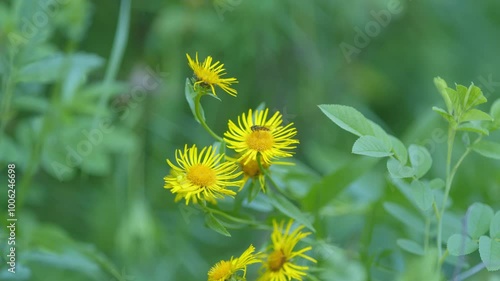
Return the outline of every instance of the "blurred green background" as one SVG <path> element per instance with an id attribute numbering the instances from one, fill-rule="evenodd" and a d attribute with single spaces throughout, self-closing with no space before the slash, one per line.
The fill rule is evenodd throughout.
<path id="1" fill-rule="evenodd" d="M 208 269 L 218 261 L 242 253 L 251 242 L 259 249 L 265 247 L 269 231 L 254 229 L 231 230 L 232 238 L 226 238 L 205 227 L 202 214 L 173 202 L 174 196 L 163 188 L 163 177 L 170 171 L 165 161 L 186 144 L 208 145 L 214 142 L 192 117 L 184 96 L 185 79 L 192 76 L 185 55 L 199 53 L 200 59 L 210 55 L 224 63 L 229 77 L 237 77 L 238 97 L 234 98 L 218 90 L 222 103 L 214 99 L 203 99 L 208 124 L 221 135 L 227 128 L 227 121 L 264 102 L 270 110 L 283 112 L 285 122 L 295 122 L 301 143 L 296 152 L 296 165 L 289 174 L 279 169 L 274 171 L 291 195 L 303 209 L 316 215 L 313 256 L 319 260 L 318 269 L 310 274 L 321 280 L 393 280 L 410 267 L 402 257 L 413 258 L 397 248 L 395 239 L 415 235 L 386 212 L 382 203 L 390 201 L 412 208 L 387 176 L 384 163 L 368 163 L 350 153 L 354 137 L 336 127 L 318 109 L 317 104 L 337 103 L 353 106 L 404 142 L 425 145 L 433 157 L 432 177 L 442 177 L 444 170 L 446 124 L 430 109 L 434 105 L 443 106 L 431 80 L 439 75 L 449 83 L 480 85 L 490 103 L 500 96 L 500 35 L 500 1 L 493 0 L 459 3 L 452 1 L 261 1 L 235 0 L 133 1 L 126 49 L 115 80 L 104 82 L 117 25 L 120 1 L 58 0 L 0 1 L 0 73 L 2 77 L 0 149 L 1 179 L 5 183 L 7 163 L 16 163 L 18 228 L 17 237 L 18 268 L 15 276 L 6 271 L 6 227 L 0 231 L 2 250 L 0 280 L 205 280 Z M 482 202 L 500 210 L 500 163 L 472 154 L 465 162 L 456 178 L 451 195 L 457 221 L 472 202 Z M 307 195 L 312 185 L 334 190 L 329 204 L 320 210 L 308 209 Z M 260 220 L 270 222 L 271 206 L 263 199 L 245 208 Z M 499 281 L 498 275 L 484 271 L 469 280 Z M 2 224 L 6 223 L 7 193 L 1 192 Z M 476 252 L 463 262 L 473 265 L 480 261 Z M 348 46 L 353 53 L 347 57 L 340 46 Z M 449 264 L 445 269 L 451 276 L 455 268 Z M 500 134 L 490 135 L 491 140 L 500 140 Z M 463 149 L 459 138 L 457 151 Z"/>

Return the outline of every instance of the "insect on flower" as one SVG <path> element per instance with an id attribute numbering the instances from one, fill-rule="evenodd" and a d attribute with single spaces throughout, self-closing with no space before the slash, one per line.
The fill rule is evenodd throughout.
<path id="1" fill-rule="evenodd" d="M 251 130 L 254 131 L 270 131 L 270 129 L 264 126 L 256 125 L 252 126 L 251 125 Z"/>

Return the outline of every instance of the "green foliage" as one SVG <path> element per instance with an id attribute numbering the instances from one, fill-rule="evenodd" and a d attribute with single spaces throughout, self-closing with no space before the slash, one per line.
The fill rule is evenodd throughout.
<path id="1" fill-rule="evenodd" d="M 251 242 L 260 251 L 268 250 L 271 220 L 292 218 L 314 232 L 296 247 L 313 246 L 307 253 L 319 262 L 303 264 L 310 268 L 303 280 L 390 281 L 443 280 L 498 281 L 500 228 L 500 137 L 500 116 L 498 43 L 493 35 L 500 25 L 499 2 L 492 0 L 451 5 L 430 1 L 402 3 L 400 12 L 392 14 L 394 2 L 375 1 L 368 6 L 346 1 L 133 1 L 123 58 L 117 60 L 114 43 L 123 1 L 90 1 L 0 0 L 0 179 L 5 179 L 7 163 L 16 163 L 17 257 L 16 275 L 6 271 L 7 233 L 5 208 L 1 213 L 0 244 L 0 280 L 130 281 L 135 280 L 206 280 L 208 269 L 217 262 L 235 257 Z M 174 150 L 188 144 L 203 146 L 216 142 L 217 152 L 227 152 L 223 140 L 211 137 L 203 129 L 208 123 L 216 136 L 227 130 L 227 121 L 250 108 L 264 108 L 263 101 L 270 110 L 283 112 L 284 125 L 294 122 L 300 142 L 293 157 L 294 166 L 272 166 L 264 183 L 271 193 L 263 193 L 259 181 L 252 181 L 233 197 L 205 207 L 187 206 L 164 188 L 162 178 L 170 172 L 164 159 L 175 159 Z M 206 95 L 219 99 L 201 86 L 193 89 L 194 78 L 184 56 L 195 52 L 224 62 L 230 75 L 238 78 L 238 98 L 222 96 L 223 102 L 201 97 Z M 256 280 L 260 264 L 247 269 L 247 280 Z M 347 58 L 340 45 L 347 42 L 353 52 Z M 439 78 L 429 81 L 429 73 L 438 73 L 449 82 Z M 0 193 L 0 206 L 6 206 L 7 193 Z M 372 35 L 378 25 L 381 33 Z"/>

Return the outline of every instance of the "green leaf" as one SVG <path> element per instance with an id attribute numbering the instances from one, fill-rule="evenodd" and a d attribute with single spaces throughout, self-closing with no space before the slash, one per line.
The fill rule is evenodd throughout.
<path id="1" fill-rule="evenodd" d="M 481 259 L 484 263 L 488 271 L 495 271 L 500 270 L 500 241 L 496 240 L 493 240 L 489 237 L 485 236 L 481 236 L 479 240 L 479 251 Z"/>
<path id="2" fill-rule="evenodd" d="M 351 184 L 369 171 L 378 162 L 378 158 L 357 157 L 353 160 L 348 162 L 344 165 L 322 178 L 319 182 L 313 185 L 304 200 L 304 209 L 310 211 L 318 211 L 333 200 Z"/>
<path id="3" fill-rule="evenodd" d="M 207 226 L 213 230 L 225 236 L 231 237 L 230 233 L 229 233 L 225 227 L 212 213 L 208 213 L 205 217 L 205 221 Z"/>
<path id="4" fill-rule="evenodd" d="M 420 178 L 426 174 L 431 167 L 432 165 L 432 159 L 429 152 L 428 151 L 425 147 L 416 145 L 410 145 L 409 150 L 408 148 L 409 153 L 410 161 L 414 170 L 414 173 L 417 178 Z"/>
<path id="5" fill-rule="evenodd" d="M 442 116 L 443 118 L 449 122 L 454 122 L 454 117 L 443 109 L 438 107 L 433 106 L 435 107 L 432 107 L 432 110 L 436 112 Z"/>
<path id="6" fill-rule="evenodd" d="M 464 108 L 467 110 L 476 106 L 487 102 L 487 100 L 484 96 L 480 88 L 476 86 L 472 83 L 467 90 L 466 96 L 464 100 Z"/>
<path id="7" fill-rule="evenodd" d="M 449 97 L 452 104 L 453 111 L 449 113 L 455 114 L 463 112 L 462 111 L 462 104 L 461 104 L 458 92 L 451 88 L 446 88 L 446 91 Z"/>
<path id="8" fill-rule="evenodd" d="M 434 178 L 436 179 L 431 180 L 429 184 L 432 189 L 441 189 L 445 187 L 445 181 L 443 179 L 439 178 Z"/>
<path id="9" fill-rule="evenodd" d="M 498 211 L 494 216 L 491 221 L 490 226 L 490 237 L 494 239 L 500 239 L 500 211 Z"/>
<path id="10" fill-rule="evenodd" d="M 477 123 L 467 122 L 468 123 L 463 123 L 458 126 L 457 129 L 457 130 L 462 131 L 467 131 L 477 133 L 484 135 L 489 135 L 489 131 L 486 129 L 480 126 L 481 125 Z"/>
<path id="11" fill-rule="evenodd" d="M 413 197 L 418 207 L 424 211 L 428 210 L 431 208 L 434 201 L 434 195 L 428 183 L 426 181 L 425 183 L 418 180 L 414 180 L 413 182 L 412 180 L 411 186 Z"/>
<path id="12" fill-rule="evenodd" d="M 38 96 L 16 95 L 13 100 L 13 105 L 16 109 L 39 113 L 45 113 L 50 107 L 50 103 L 44 97 Z"/>
<path id="13" fill-rule="evenodd" d="M 392 152 L 393 150 L 395 156 L 403 166 L 404 165 L 407 163 L 408 157 L 408 152 L 404 144 L 397 138 L 391 135 L 392 136 L 389 136 L 392 143 Z"/>
<path id="14" fill-rule="evenodd" d="M 378 280 L 386 280 L 409 281 L 440 281 L 445 279 L 441 275 L 440 270 L 436 269 L 436 264 L 438 261 L 438 255 L 436 249 L 430 249 L 426 255 L 420 257 L 420 256 L 410 260 L 406 266 L 406 270 L 401 273 L 400 277 L 396 279 L 393 278 L 389 279 L 375 279 Z"/>
<path id="15" fill-rule="evenodd" d="M 366 119 L 362 113 L 351 107 L 342 105 L 332 104 L 330 105 L 319 105 L 319 107 L 325 115 L 341 128 L 358 136 L 368 135 L 372 135 L 374 134 L 372 126 L 368 119 Z"/>
<path id="16" fill-rule="evenodd" d="M 389 135 L 377 124 L 370 120 L 368 120 L 372 127 L 373 131 L 372 137 L 373 136 L 382 141 L 385 145 L 385 146 L 389 148 L 389 152 L 392 148 L 392 141 Z"/>
<path id="17" fill-rule="evenodd" d="M 482 111 L 477 109 L 470 109 L 462 116 L 460 121 L 462 122 L 469 121 L 479 121 L 483 120 L 492 121 L 493 119 L 490 115 L 485 112 Z"/>
<path id="18" fill-rule="evenodd" d="M 474 145 L 473 145 L 472 149 L 476 152 L 486 157 L 500 160 L 500 144 L 498 143 L 491 142 L 487 141 L 482 141 L 478 143 Z"/>
<path id="19" fill-rule="evenodd" d="M 286 198 L 280 194 L 272 192 L 268 190 L 267 194 L 271 204 L 277 209 L 284 214 L 293 219 L 297 222 L 303 225 L 311 230 L 315 233 L 315 230 L 312 223 L 306 215 L 296 206 L 292 203 Z"/>
<path id="20" fill-rule="evenodd" d="M 193 115 L 193 116 L 198 123 L 201 123 L 196 114 L 196 110 L 195 105 L 196 101 L 195 100 L 198 94 L 193 88 L 192 84 L 188 78 L 186 78 L 185 89 L 185 96 Z M 201 117 L 205 122 L 205 117 L 203 108 L 200 103 L 200 109 Z"/>
<path id="21" fill-rule="evenodd" d="M 439 92 L 443 98 L 443 99 L 445 102 L 448 112 L 451 113 L 453 109 L 453 106 L 450 98 L 446 89 L 448 88 L 447 83 L 443 79 L 439 77 L 435 77 L 434 79 L 434 83 Z"/>
<path id="22" fill-rule="evenodd" d="M 467 232 L 472 239 L 478 239 L 482 235 L 486 233 L 489 229 L 491 220 L 493 217 L 494 213 L 491 207 L 487 205 L 480 203 L 475 203 L 470 206 L 467 212 L 466 219 Z"/>
<path id="23" fill-rule="evenodd" d="M 423 233 L 425 226 L 424 220 L 409 211 L 405 208 L 395 203 L 387 202 L 383 206 L 386 211 L 398 220 L 404 224 L 415 230 L 420 231 L 418 232 Z"/>
<path id="24" fill-rule="evenodd" d="M 453 234 L 453 235 L 449 237 L 447 244 L 447 248 L 450 254 L 454 256 L 460 256 L 467 255 L 476 251 L 479 247 L 478 243 L 473 240 L 469 237 L 465 235 L 459 234 Z"/>
<path id="25" fill-rule="evenodd" d="M 373 157 L 386 157 L 392 155 L 391 149 L 381 140 L 375 137 L 371 136 L 362 136 L 355 142 L 352 148 L 352 153 L 362 155 Z"/>
<path id="26" fill-rule="evenodd" d="M 402 248 L 404 250 L 410 253 L 422 256 L 426 253 L 425 252 L 422 246 L 414 241 L 406 239 L 398 239 L 396 242 L 398 246 Z"/>
<path id="27" fill-rule="evenodd" d="M 63 77 L 68 78 L 64 81 L 62 89 L 63 93 L 67 91 L 74 91 L 78 85 L 84 82 L 86 74 L 92 70 L 97 68 L 103 65 L 104 59 L 94 54 L 80 53 L 69 55 L 58 54 L 35 61 L 21 68 L 16 77 L 17 81 L 22 82 L 39 82 L 44 83 L 53 82 Z"/>
<path id="28" fill-rule="evenodd" d="M 490 111 L 490 115 L 496 120 L 500 120 L 500 99 L 497 99 L 492 105 Z"/>
<path id="29" fill-rule="evenodd" d="M 490 115 L 493 117 L 494 121 L 492 125 L 493 129 L 495 130 L 500 128 L 500 99 L 497 99 L 493 104 L 491 107 L 490 111 Z"/>
<path id="30" fill-rule="evenodd" d="M 387 164 L 387 168 L 392 178 L 408 178 L 413 177 L 414 173 L 413 169 L 410 167 L 402 165 L 400 161 L 396 160 L 397 159 L 389 158 Z"/>

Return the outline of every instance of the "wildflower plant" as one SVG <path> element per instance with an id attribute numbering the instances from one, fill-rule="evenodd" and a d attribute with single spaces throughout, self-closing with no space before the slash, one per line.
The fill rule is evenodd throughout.
<path id="1" fill-rule="evenodd" d="M 188 64 L 193 71 L 193 78 L 186 78 L 185 95 L 194 117 L 214 140 L 214 145 L 202 148 L 200 152 L 196 145 L 176 151 L 175 160 L 166 159 L 171 172 L 164 177 L 165 187 L 175 195 L 175 202 L 184 199 L 187 206 L 191 202 L 193 207 L 203 211 L 207 226 L 217 232 L 226 236 L 232 236 L 227 228 L 255 227 L 267 229 L 267 224 L 256 219 L 249 213 L 234 212 L 218 207 L 218 201 L 233 198 L 234 209 L 238 210 L 245 204 L 250 204 L 262 190 L 264 200 L 283 215 L 291 218 L 286 228 L 275 222 L 271 242 L 275 251 L 267 256 L 267 270 L 262 271 L 260 280 L 302 280 L 309 267 L 302 265 L 297 265 L 292 261 L 297 257 L 302 257 L 313 262 L 317 261 L 303 253 L 310 250 L 311 246 L 295 251 L 293 247 L 312 232 L 302 233 L 304 226 L 314 231 L 311 220 L 290 199 L 280 186 L 273 180 L 271 167 L 275 165 L 290 166 L 294 162 L 281 160 L 291 158 L 299 141 L 296 137 L 297 131 L 293 123 L 284 125 L 280 111 L 270 115 L 267 108 L 250 109 L 237 118 L 237 122 L 228 121 L 228 129 L 222 137 L 211 129 L 206 122 L 205 115 L 201 102 L 202 96 L 209 96 L 222 101 L 215 93 L 215 88 L 219 87 L 235 98 L 237 91 L 230 86 L 237 82 L 236 78 L 222 78 L 225 73 L 224 65 L 218 61 L 214 63 L 209 55 L 201 64 L 196 53 L 195 61 L 187 54 Z M 246 266 L 255 263 L 262 263 L 263 254 L 253 254 L 255 248 L 251 246 L 240 257 L 218 262 L 208 272 L 208 281 L 231 280 L 246 280 Z M 294 220 L 300 224 L 295 230 L 290 232 Z M 279 261 L 272 261 L 280 254 Z"/>
<path id="2" fill-rule="evenodd" d="M 433 80 L 445 103 L 445 109 L 438 107 L 431 108 L 448 122 L 447 151 L 445 172 L 441 177 L 426 179 L 424 177 L 432 166 L 433 160 L 430 153 L 425 147 L 413 144 L 407 147 L 401 140 L 387 133 L 379 126 L 352 107 L 337 104 L 321 105 L 319 107 L 323 113 L 341 128 L 359 137 L 354 143 L 351 153 L 379 159 L 387 158 L 386 166 L 389 174 L 396 186 L 409 201 L 413 205 L 421 211 L 416 215 L 406 208 L 395 203 L 387 202 L 383 205 L 386 211 L 421 235 L 399 239 L 397 243 L 400 248 L 410 253 L 424 257 L 432 263 L 426 262 L 426 280 L 442 280 L 444 263 L 454 264 L 456 260 L 448 256 L 461 257 L 479 251 L 481 263 L 465 272 L 460 276 L 471 276 L 485 267 L 488 271 L 500 271 L 500 210 L 494 211 L 490 206 L 480 203 L 472 203 L 464 217 L 466 228 L 464 232 L 452 233 L 456 229 L 461 229 L 461 224 L 453 225 L 452 221 L 448 220 L 447 211 L 450 207 L 450 194 L 455 176 L 466 157 L 472 152 L 494 159 L 500 159 L 500 143 L 487 140 L 488 135 L 492 132 L 500 129 L 500 99 L 495 101 L 488 112 L 481 110 L 478 106 L 487 102 L 480 88 L 472 84 L 468 87 L 461 85 L 451 89 L 443 79 L 438 77 Z M 455 157 L 454 146 L 458 134 L 462 134 L 465 149 L 459 157 Z M 424 220 L 425 224 L 415 223 Z"/>
<path id="3" fill-rule="evenodd" d="M 268 229 L 269 225 L 255 218 L 246 206 L 259 198 L 274 208 L 268 215 L 273 216 L 271 240 L 262 246 L 261 253 L 253 255 L 254 249 L 252 245 L 241 257 L 219 262 L 208 271 L 208 280 L 246 280 L 246 266 L 255 263 L 261 263 L 258 280 L 263 281 L 302 280 L 306 278 L 315 281 L 316 271 L 323 277 L 322 260 L 315 257 L 312 245 L 325 245 L 309 236 L 315 232 L 313 217 L 319 217 L 319 211 L 324 211 L 335 192 L 321 184 L 306 188 L 304 206 L 297 206 L 275 173 L 277 165 L 282 166 L 282 173 L 292 173 L 294 150 L 300 142 L 293 123 L 283 124 L 280 111 L 270 115 L 268 109 L 262 106 L 256 109 L 250 109 L 234 119 L 229 118 L 227 131 L 222 136 L 213 131 L 206 122 L 205 113 L 201 104 L 201 97 L 208 96 L 221 100 L 215 93 L 215 87 L 219 87 L 234 97 L 237 91 L 230 86 L 237 82 L 236 78 L 221 78 L 225 73 L 223 64 L 208 57 L 200 64 L 197 53 L 195 61 L 187 54 L 189 65 L 194 73 L 192 78 L 186 79 L 185 95 L 194 117 L 214 139 L 215 144 L 198 151 L 195 145 L 177 151 L 175 161 L 167 160 L 172 172 L 165 177 L 165 187 L 176 195 L 175 202 L 185 198 L 186 205 L 190 203 L 204 214 L 206 226 L 225 236 L 231 236 L 230 229 L 244 227 Z M 413 263 L 428 267 L 423 278 L 438 281 L 445 277 L 444 263 L 453 263 L 453 256 L 463 256 L 478 251 L 483 266 L 490 271 L 500 270 L 500 212 L 482 203 L 473 203 L 463 219 L 467 221 L 467 231 L 452 233 L 461 226 L 450 227 L 447 211 L 450 207 L 450 193 L 455 176 L 467 155 L 473 151 L 490 158 L 500 159 L 500 144 L 487 140 L 489 133 L 500 129 L 500 100 L 495 101 L 488 113 L 478 107 L 487 101 L 480 88 L 472 84 L 468 87 L 458 85 L 451 89 L 444 80 L 438 77 L 433 80 L 445 103 L 445 108 L 432 107 L 448 124 L 446 168 L 442 177 L 425 178 L 434 163 L 430 153 L 424 146 L 413 144 L 408 146 L 352 107 L 337 104 L 319 105 L 320 110 L 338 126 L 358 137 L 352 148 L 352 153 L 377 159 L 387 159 L 386 167 L 392 182 L 420 213 L 414 214 L 405 207 L 393 202 L 385 202 L 383 206 L 386 211 L 405 224 L 418 230 L 413 236 L 400 238 L 395 242 L 402 250 L 423 257 Z M 460 157 L 455 157 L 454 144 L 460 133 L 466 146 Z M 345 169 L 357 170 L 359 174 L 371 168 L 375 162 L 371 161 L 366 164 L 355 163 Z M 350 174 L 343 175 L 341 170 L 337 178 L 343 180 Z M 278 224 L 276 216 L 289 218 L 287 224 L 282 218 Z M 462 274 L 474 274 L 477 268 L 473 268 Z M 218 201 L 225 201 L 224 208 L 218 205 Z M 310 245 L 302 247 L 297 245 L 305 242 Z M 311 231 L 304 232 L 304 227 Z"/>

